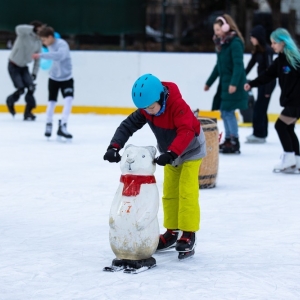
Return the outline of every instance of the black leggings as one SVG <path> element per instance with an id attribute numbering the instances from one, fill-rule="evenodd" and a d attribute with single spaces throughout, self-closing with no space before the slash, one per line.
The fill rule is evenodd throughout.
<path id="1" fill-rule="evenodd" d="M 295 124 L 292 124 L 288 125 L 278 118 L 275 124 L 275 128 L 277 132 L 284 151 L 287 152 L 295 152 L 295 155 L 300 155 L 300 152 L 299 141 L 296 134 L 295 133 L 294 128 L 295 130 Z"/>

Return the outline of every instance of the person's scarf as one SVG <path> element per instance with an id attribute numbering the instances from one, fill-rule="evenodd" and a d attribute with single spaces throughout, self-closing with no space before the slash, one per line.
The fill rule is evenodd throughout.
<path id="1" fill-rule="evenodd" d="M 230 32 L 226 33 L 224 37 L 220 38 L 215 35 L 213 36 L 213 40 L 215 44 L 215 46 L 216 52 L 220 52 L 223 44 L 229 44 L 233 38 L 237 35 L 235 31 L 228 31 Z"/>

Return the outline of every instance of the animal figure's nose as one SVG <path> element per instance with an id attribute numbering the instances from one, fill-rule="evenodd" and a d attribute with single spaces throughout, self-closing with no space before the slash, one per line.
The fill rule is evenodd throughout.
<path id="1" fill-rule="evenodd" d="M 134 159 L 130 158 L 126 158 L 128 159 L 126 161 L 130 164 L 134 162 Z"/>

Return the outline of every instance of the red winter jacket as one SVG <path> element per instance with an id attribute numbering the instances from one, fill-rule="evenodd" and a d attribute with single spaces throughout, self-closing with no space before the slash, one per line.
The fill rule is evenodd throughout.
<path id="1" fill-rule="evenodd" d="M 130 136 L 136 131 L 140 129 L 147 123 L 148 123 L 154 134 L 157 140 L 158 146 L 158 150 L 162 153 L 169 150 L 180 156 L 182 156 L 187 153 L 189 157 L 199 152 L 200 146 L 197 136 L 200 134 L 200 123 L 194 115 L 188 104 L 184 101 L 176 84 L 171 82 L 161 82 L 168 89 L 169 93 L 164 113 L 158 116 L 150 115 L 143 109 L 138 109 L 126 118 L 117 129 L 111 141 L 111 145 L 119 145 L 122 149 Z"/>

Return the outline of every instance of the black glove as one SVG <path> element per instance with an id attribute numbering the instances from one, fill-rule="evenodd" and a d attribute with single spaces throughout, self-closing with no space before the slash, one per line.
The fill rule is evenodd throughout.
<path id="1" fill-rule="evenodd" d="M 158 165 L 165 166 L 167 164 L 172 164 L 173 160 L 175 160 L 178 156 L 177 154 L 171 151 L 162 154 L 156 158 L 154 159 L 154 163 L 157 163 Z"/>
<path id="2" fill-rule="evenodd" d="M 121 159 L 121 157 L 119 153 L 120 148 L 110 145 L 107 150 L 107 151 L 104 156 L 103 159 L 108 161 L 112 163 L 113 162 L 118 163 Z"/>
<path id="3" fill-rule="evenodd" d="M 36 75 L 34 74 L 31 75 L 33 81 L 37 80 L 36 79 Z"/>

